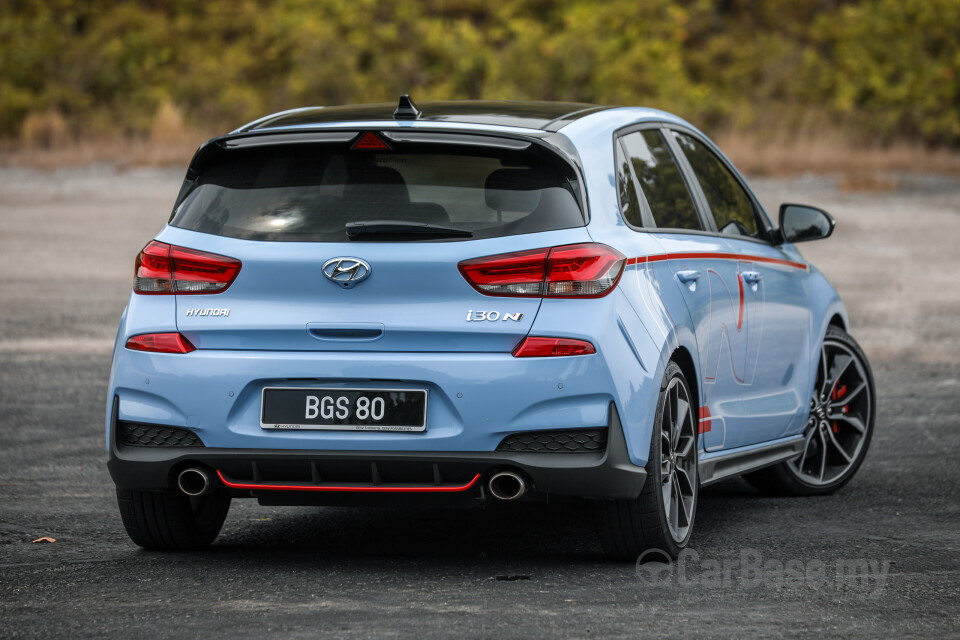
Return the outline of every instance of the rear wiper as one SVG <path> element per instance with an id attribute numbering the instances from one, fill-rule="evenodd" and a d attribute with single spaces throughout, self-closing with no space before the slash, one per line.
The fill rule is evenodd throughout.
<path id="1" fill-rule="evenodd" d="M 400 239 L 456 237 L 468 238 L 474 236 L 471 231 L 459 228 L 423 223 L 400 221 L 367 221 L 363 222 L 352 222 L 345 225 L 346 233 L 349 239 L 353 240 L 377 237 L 393 237 Z"/>

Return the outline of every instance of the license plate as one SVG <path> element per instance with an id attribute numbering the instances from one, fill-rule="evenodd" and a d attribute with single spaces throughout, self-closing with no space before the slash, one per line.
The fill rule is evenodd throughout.
<path id="1" fill-rule="evenodd" d="M 415 390 L 318 388 L 265 388 L 262 393 L 261 414 L 261 428 L 284 430 L 328 430 L 417 432 L 425 430 L 427 395 L 426 390 Z"/>

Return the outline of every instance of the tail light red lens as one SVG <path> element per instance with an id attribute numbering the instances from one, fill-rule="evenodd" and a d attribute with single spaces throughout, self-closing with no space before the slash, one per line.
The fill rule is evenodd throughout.
<path id="1" fill-rule="evenodd" d="M 610 292 L 616 285 L 623 271 L 625 256 L 608 246 L 594 243 L 585 243 L 490 256 L 461 262 L 459 268 L 466 280 L 476 289 L 485 295 L 558 298 L 569 297 L 601 297 Z"/>
<path id="2" fill-rule="evenodd" d="M 540 297 L 543 291 L 542 284 L 546 271 L 546 264 L 550 249 L 538 249 L 536 250 L 497 255 L 462 262 L 458 265 L 465 278 L 480 292 L 489 295 Z"/>
<path id="3" fill-rule="evenodd" d="M 595 353 L 595 347 L 589 342 L 575 339 L 544 337 L 527 337 L 513 350 L 512 355 L 516 357 L 548 357 L 565 356 L 586 355 Z"/>
<path id="4" fill-rule="evenodd" d="M 134 291 L 139 294 L 175 294 L 179 295 L 220 293 L 228 288 L 240 271 L 241 261 L 223 256 L 176 246 L 152 240 L 144 248 L 137 257 L 135 268 Z"/>
<path id="5" fill-rule="evenodd" d="M 622 272 L 625 256 L 605 245 L 593 244 L 582 244 L 551 248 L 547 266 L 546 293 L 548 297 L 596 297 L 605 295 L 615 286 Z"/>
<path id="6" fill-rule="evenodd" d="M 168 244 L 152 241 L 145 246 L 137 257 L 135 267 L 134 292 L 145 294 L 167 294 L 172 293 L 172 268 L 169 254 L 171 246 Z"/>
<path id="7" fill-rule="evenodd" d="M 196 350 L 196 347 L 187 340 L 182 334 L 174 332 L 175 333 L 162 333 L 144 334 L 133 336 L 126 341 L 126 348 L 134 350 L 161 353 L 175 353 L 184 354 Z"/>

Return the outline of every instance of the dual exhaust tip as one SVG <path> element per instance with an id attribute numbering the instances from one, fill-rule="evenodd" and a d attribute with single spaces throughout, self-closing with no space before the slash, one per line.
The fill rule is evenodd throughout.
<path id="1" fill-rule="evenodd" d="M 203 495 L 209 492 L 212 487 L 211 479 L 209 473 L 204 469 L 197 467 L 192 467 L 181 471 L 177 479 L 177 485 L 181 492 L 186 495 L 191 497 L 195 497 Z"/>
<path id="2" fill-rule="evenodd" d="M 530 486 L 527 480 L 518 472 L 511 470 L 503 470 L 492 475 L 488 481 L 487 486 L 491 494 L 498 500 L 509 501 L 521 498 L 528 492 Z M 180 491 L 187 496 L 194 497 L 202 496 L 210 491 L 212 487 L 211 477 L 205 469 L 198 467 L 191 467 L 180 472 L 177 479 L 177 485 Z"/>
<path id="3" fill-rule="evenodd" d="M 503 470 L 492 475 L 488 481 L 487 485 L 491 495 L 497 499 L 507 501 L 519 499 L 525 495 L 528 491 L 530 486 L 526 479 L 518 472 L 510 470 Z"/>

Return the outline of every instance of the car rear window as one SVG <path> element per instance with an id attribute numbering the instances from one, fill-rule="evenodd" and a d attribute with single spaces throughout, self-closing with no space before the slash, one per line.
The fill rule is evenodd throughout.
<path id="1" fill-rule="evenodd" d="M 348 223 L 380 221 L 429 224 L 471 231 L 473 238 L 496 237 L 584 226 L 586 222 L 577 198 L 576 177 L 571 167 L 550 152 L 533 144 L 526 150 L 432 144 L 407 144 L 401 149 L 373 151 L 306 143 L 225 150 L 199 170 L 173 214 L 170 225 L 200 232 L 245 239 L 279 241 L 345 241 Z"/>

